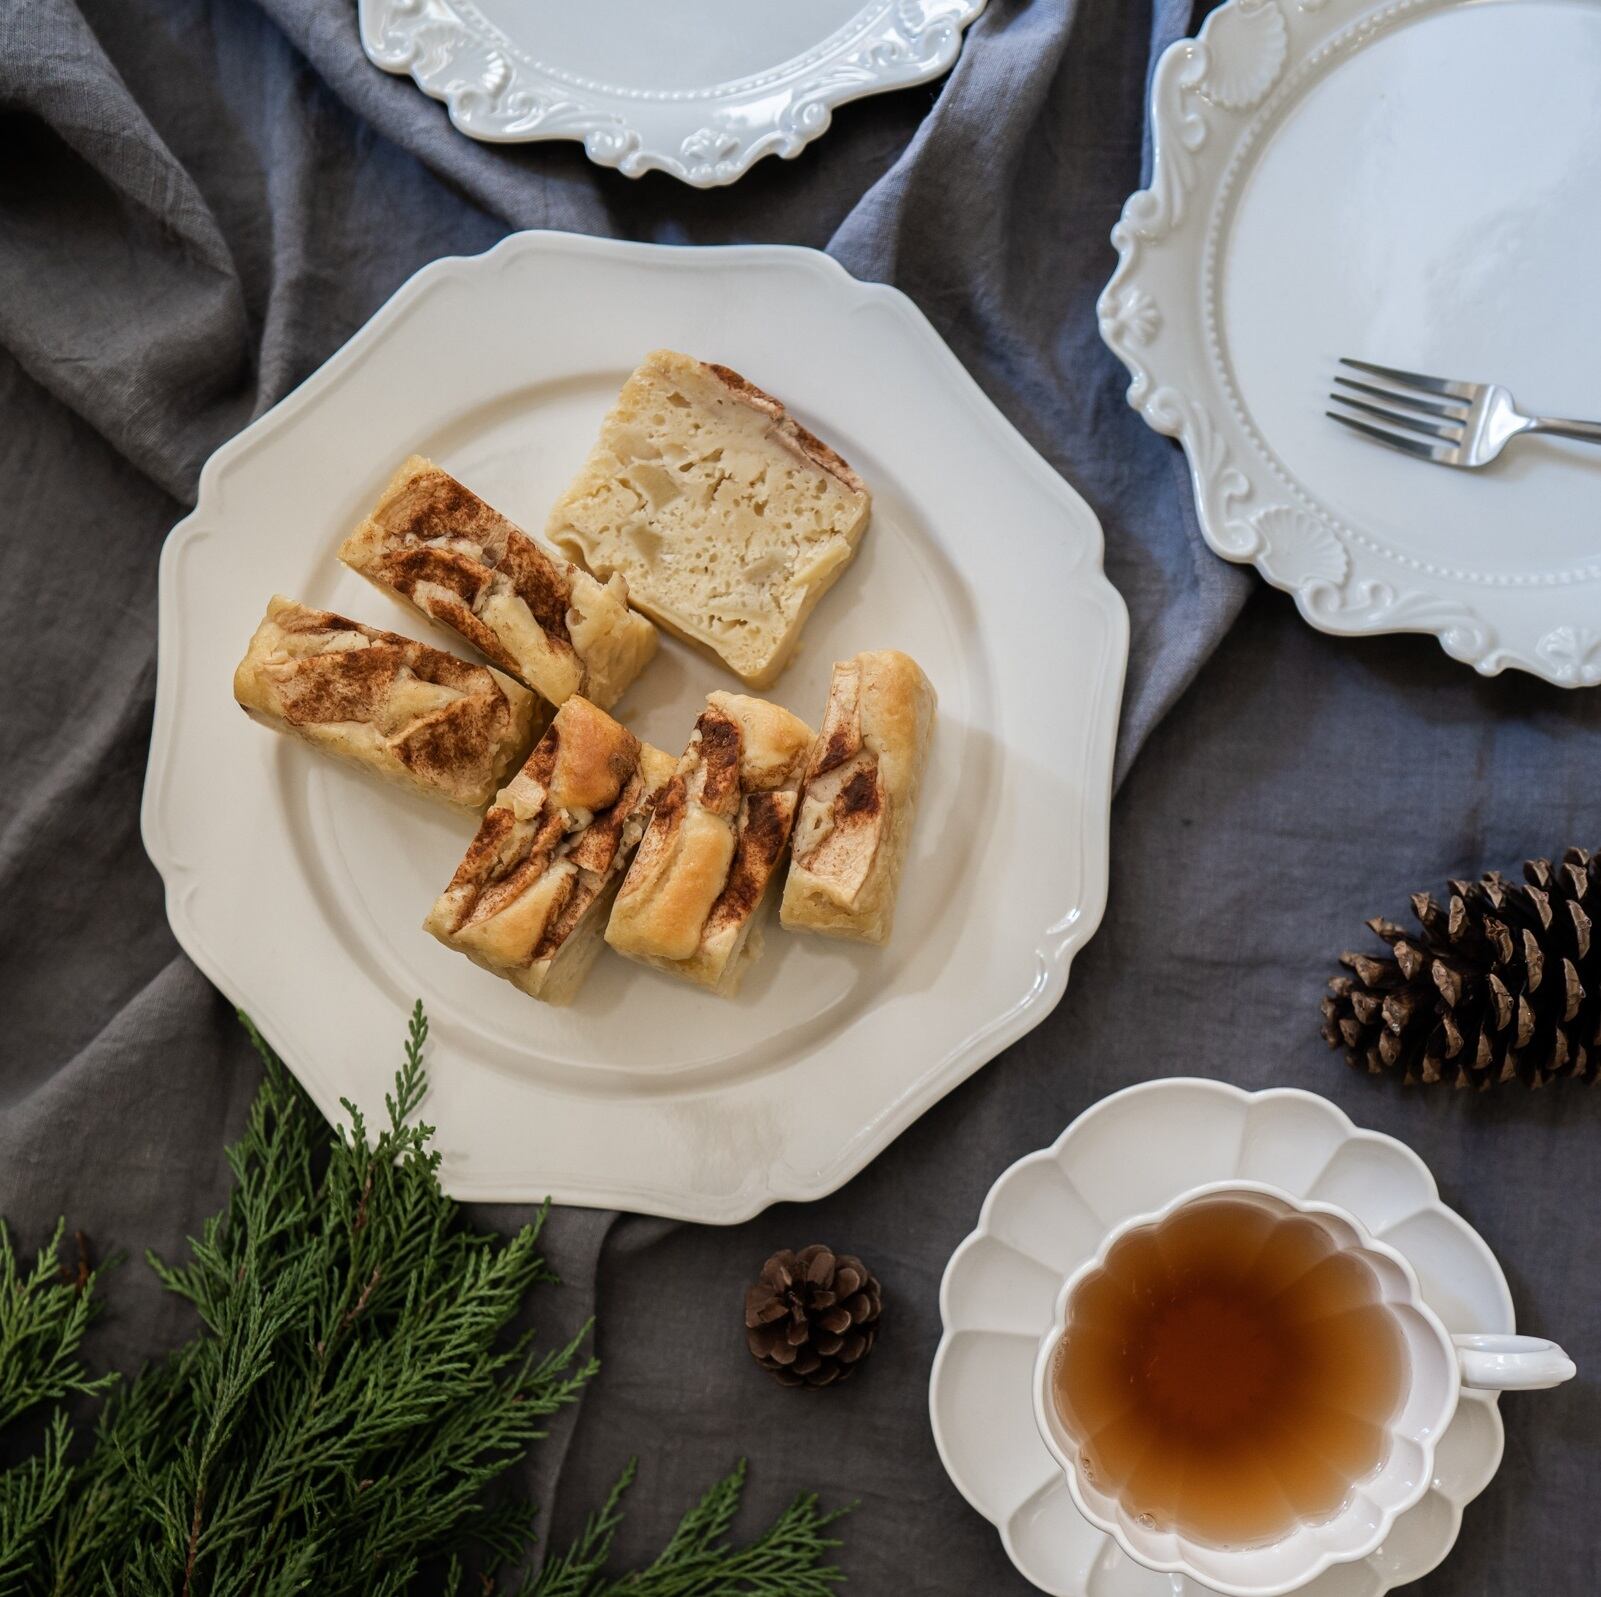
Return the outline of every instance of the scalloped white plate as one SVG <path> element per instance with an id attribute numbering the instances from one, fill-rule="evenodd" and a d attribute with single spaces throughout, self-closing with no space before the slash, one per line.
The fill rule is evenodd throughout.
<path id="1" fill-rule="evenodd" d="M 1156 155 L 1152 186 L 1130 198 L 1112 235 L 1121 261 L 1099 304 L 1101 334 L 1134 376 L 1128 399 L 1155 429 L 1181 438 L 1189 457 L 1202 529 L 1211 547 L 1293 594 L 1305 619 L 1328 633 L 1425 632 L 1484 674 L 1516 666 L 1566 686 L 1601 682 L 1601 450 L 1555 439 L 1523 440 L 1483 472 L 1447 470 L 1365 441 L 1322 415 L 1340 356 L 1508 385 L 1527 407 L 1550 414 L 1601 416 L 1601 296 L 1593 291 L 1601 249 L 1601 5 L 1594 0 L 1231 0 L 1160 60 L 1150 96 Z"/>
<path id="2" fill-rule="evenodd" d="M 671 4 L 614 0 L 359 0 L 362 45 L 372 62 L 390 73 L 409 74 L 427 94 L 446 103 L 451 121 L 463 134 L 490 142 L 580 139 L 590 159 L 634 177 L 658 169 L 701 189 L 732 183 L 765 154 L 792 158 L 829 127 L 834 107 L 864 96 L 928 81 L 949 71 L 961 47 L 963 31 L 982 11 L 985 0 L 811 0 L 796 6 L 740 0 L 676 0 Z"/>
<path id="3" fill-rule="evenodd" d="M 1478 1234 L 1440 1201 L 1432 1176 L 1415 1153 L 1389 1136 L 1357 1129 L 1335 1104 L 1297 1088 L 1252 1093 L 1212 1080 L 1180 1078 L 1148 1082 L 1111 1095 L 1080 1115 L 1050 1147 L 1023 1158 L 1002 1175 L 984 1200 L 977 1229 L 957 1248 L 947 1267 L 939 1294 L 944 1330 L 931 1375 L 930 1412 L 935 1441 L 948 1474 L 969 1503 L 998 1527 L 1008 1556 L 1027 1580 L 1054 1597 L 1206 1597 L 1207 1588 L 1183 1576 L 1158 1574 L 1138 1564 L 1080 1514 L 1034 1423 L 1032 1365 L 1062 1281 L 1096 1250 L 1104 1234 L 1125 1219 L 1160 1208 L 1188 1187 L 1231 1177 L 1265 1182 L 1299 1196 L 1343 1206 L 1408 1258 L 1429 1303 L 1451 1332 L 1513 1332 L 1511 1296 L 1499 1263 Z M 1427 1573 L 1445 1557 L 1457 1537 L 1463 1508 L 1488 1485 L 1502 1457 L 1503 1429 L 1494 1394 L 1466 1391 L 1439 1445 L 1432 1488 L 1367 1559 L 1332 1569 L 1301 1589 L 1309 1597 L 1375 1597 Z"/>
<path id="4" fill-rule="evenodd" d="M 1127 647 L 1127 612 L 1103 573 L 1096 518 L 987 400 L 911 302 L 892 288 L 856 282 L 825 255 L 788 248 L 673 249 L 532 232 L 422 270 L 321 371 L 207 462 L 195 511 L 169 536 L 160 567 L 160 670 L 142 826 L 178 939 L 211 979 L 249 1012 L 331 1118 L 342 1094 L 381 1107 L 406 1009 L 420 994 L 435 1024 L 429 1101 L 448 1190 L 465 1199 L 566 1201 L 732 1223 L 776 1200 L 817 1198 L 849 1178 L 941 1095 L 1049 1013 L 1104 906 L 1112 755 Z M 333 549 L 403 457 L 428 453 L 523 525 L 540 530 L 629 370 L 662 343 L 723 361 L 769 387 L 854 464 L 875 491 L 874 517 L 856 562 L 821 605 L 772 696 L 812 720 L 822 711 L 831 661 L 868 647 L 901 646 L 921 661 L 940 693 L 939 719 L 894 942 L 882 952 L 768 930 L 768 949 L 732 1003 L 605 956 L 570 1009 L 541 1005 L 438 945 L 419 924 L 471 837 L 474 821 L 382 786 L 248 722 L 230 699 L 230 671 L 275 590 L 418 636 L 429 624 L 345 571 Z M 669 641 L 617 712 L 659 746 L 681 748 L 709 689 L 739 685 L 712 663 Z"/>

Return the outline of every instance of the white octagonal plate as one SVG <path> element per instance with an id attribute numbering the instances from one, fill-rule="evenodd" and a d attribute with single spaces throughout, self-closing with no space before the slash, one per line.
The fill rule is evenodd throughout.
<path id="1" fill-rule="evenodd" d="M 1180 438 L 1189 456 L 1201 524 L 1211 548 L 1293 594 L 1305 619 L 1330 633 L 1425 632 L 1486 675 L 1516 666 L 1566 686 L 1601 682 L 1601 448 L 1547 437 L 1517 440 L 1495 464 L 1476 473 L 1443 468 L 1365 440 L 1324 417 L 1339 357 L 1509 387 L 1526 409 L 1601 419 L 1601 204 L 1601 4 L 1596 0 L 1230 0 L 1160 60 L 1150 98 L 1156 153 L 1152 187 L 1131 197 L 1113 234 L 1121 261 L 1099 304 L 1101 334 L 1134 375 L 1128 398 L 1154 428 Z"/>
<path id="2" fill-rule="evenodd" d="M 841 1184 L 944 1092 L 1049 1013 L 1104 906 L 1112 751 L 1127 647 L 1127 613 L 1101 571 L 1102 535 L 1091 511 L 1002 418 L 903 294 L 853 280 L 827 256 L 788 248 L 677 249 L 522 233 L 477 258 L 443 260 L 419 272 L 326 367 L 207 462 L 195 511 L 169 537 L 161 562 L 159 677 L 143 827 L 177 937 L 209 977 L 251 1015 L 331 1117 L 341 1095 L 381 1106 L 406 1008 L 421 995 L 435 1025 L 430 1102 L 447 1189 L 463 1198 L 583 1202 L 730 1223 L 778 1199 L 814 1198 Z M 408 452 L 429 454 L 521 524 L 539 530 L 631 367 L 660 344 L 728 363 L 777 394 L 860 471 L 876 497 L 860 556 L 812 617 L 796 658 L 769 694 L 816 724 L 833 660 L 868 647 L 901 647 L 920 659 L 940 693 L 939 719 L 893 945 L 881 952 L 783 934 L 774 926 L 738 1000 L 725 1001 L 607 955 L 570 1009 L 542 1006 L 433 941 L 419 924 L 471 838 L 474 821 L 384 787 L 248 722 L 231 700 L 230 673 L 274 591 L 464 649 L 339 566 L 334 547 Z M 680 749 L 708 690 L 739 685 L 713 663 L 669 641 L 617 711 L 643 737 Z"/>
<path id="3" fill-rule="evenodd" d="M 360 0 L 361 37 L 366 54 L 381 69 L 411 76 L 424 92 L 444 102 L 458 131 L 489 142 L 580 139 L 590 159 L 634 177 L 658 169 L 701 189 L 731 183 L 765 154 L 791 158 L 828 128 L 834 107 L 864 96 L 932 80 L 952 67 L 966 26 L 981 12 L 985 0 L 809 0 L 800 5 L 744 0 L 580 0 Z"/>
<path id="4" fill-rule="evenodd" d="M 1356 1128 L 1340 1109 L 1321 1097 L 1295 1088 L 1250 1093 L 1210 1079 L 1175 1078 L 1151 1081 L 1110 1095 L 1081 1114 L 1050 1147 L 1024 1157 L 1001 1175 L 983 1203 L 977 1228 L 953 1253 L 940 1287 L 943 1334 L 931 1375 L 929 1412 L 940 1457 L 959 1492 L 998 1528 L 1006 1551 L 1023 1576 L 1052 1597 L 1209 1597 L 1210 1590 L 1187 1576 L 1156 1573 L 1139 1564 L 1079 1512 L 1034 1423 L 1032 1366 L 1062 1281 L 1095 1252 L 1106 1233 L 1127 1219 L 1163 1207 L 1187 1187 L 1233 1178 L 1264 1182 L 1308 1199 L 1346 1208 L 1411 1262 L 1428 1303 L 1452 1333 L 1514 1331 L 1512 1298 L 1497 1260 L 1478 1234 L 1440 1201 L 1432 1176 L 1417 1155 L 1394 1138 Z M 1439 1445 L 1429 1494 L 1399 1518 L 1381 1546 L 1365 1559 L 1336 1566 L 1299 1589 L 1307 1597 L 1375 1597 L 1427 1573 L 1444 1558 L 1456 1539 L 1464 1506 L 1487 1486 L 1502 1458 L 1503 1431 L 1494 1393 L 1466 1392 Z"/>

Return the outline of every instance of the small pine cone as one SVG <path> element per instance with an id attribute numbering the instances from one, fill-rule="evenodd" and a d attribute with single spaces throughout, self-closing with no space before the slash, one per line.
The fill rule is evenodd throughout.
<path id="1" fill-rule="evenodd" d="M 1601 938 L 1591 931 L 1601 912 L 1601 859 L 1582 849 L 1569 849 L 1558 866 L 1544 859 L 1527 862 L 1522 885 L 1493 872 L 1474 883 L 1453 880 L 1445 908 L 1424 892 L 1411 899 L 1419 935 L 1378 917 L 1366 923 L 1392 950 L 1389 957 L 1346 952 L 1339 960 L 1352 974 L 1334 978 L 1322 1003 L 1322 1033 L 1331 1048 L 1344 1048 L 1349 1064 L 1372 1073 L 1398 1072 L 1406 1082 L 1445 1083 L 1482 1089 L 1516 1078 L 1535 1088 L 1556 1077 L 1594 1081 L 1601 1070 Z"/>
<path id="2" fill-rule="evenodd" d="M 883 1302 L 879 1283 L 855 1256 L 838 1254 L 819 1244 L 796 1252 L 787 1250 L 774 1254 L 764 1265 L 757 1281 L 746 1290 L 745 1315 L 748 1348 L 759 1363 L 785 1385 L 823 1387 L 848 1378 L 874 1346 Z"/>

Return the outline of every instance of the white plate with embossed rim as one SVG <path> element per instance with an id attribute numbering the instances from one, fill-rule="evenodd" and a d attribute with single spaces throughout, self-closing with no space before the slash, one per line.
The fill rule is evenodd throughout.
<path id="1" fill-rule="evenodd" d="M 1591 290 L 1601 250 L 1601 4 L 1596 0 L 1230 0 L 1163 56 L 1152 82 L 1151 113 L 1156 153 L 1151 187 L 1131 197 L 1112 235 L 1121 260 L 1098 305 L 1102 335 L 1134 376 L 1128 399 L 1155 429 L 1181 438 L 1189 457 L 1202 531 L 1218 555 L 1252 563 L 1319 629 L 1339 634 L 1423 631 L 1485 675 L 1515 666 L 1565 686 L 1601 682 L 1601 449 L 1545 438 L 1517 441 L 1494 466 L 1474 473 L 1441 468 L 1361 439 L 1323 416 L 1340 356 L 1465 379 L 1506 382 L 1524 406 L 1549 414 L 1601 416 L 1601 298 Z"/>
<path id="2" fill-rule="evenodd" d="M 1186 1576 L 1153 1573 L 1080 1514 L 1034 1423 L 1032 1366 L 1062 1281 L 1095 1252 L 1107 1231 L 1135 1215 L 1155 1211 L 1192 1186 L 1234 1178 L 1265 1182 L 1295 1195 L 1344 1207 L 1410 1261 L 1429 1305 L 1452 1332 L 1513 1332 L 1511 1295 L 1498 1262 L 1477 1232 L 1441 1202 L 1431 1174 L 1418 1155 L 1392 1137 L 1358 1128 L 1333 1103 L 1301 1089 L 1274 1089 L 1253 1093 L 1209 1079 L 1175 1078 L 1147 1082 L 1111 1095 L 1084 1111 L 1052 1145 L 1013 1164 L 986 1195 L 976 1230 L 957 1248 L 946 1269 L 939 1294 L 944 1330 L 930 1377 L 930 1411 L 934 1437 L 948 1475 L 967 1501 L 998 1528 L 1010 1559 L 1029 1581 L 1054 1597 L 1206 1597 L 1208 1589 Z M 1456 1539 L 1463 1509 L 1490 1482 L 1501 1459 L 1504 1433 L 1494 1394 L 1466 1390 L 1440 1442 L 1431 1489 L 1366 1559 L 1333 1568 L 1301 1589 L 1309 1597 L 1375 1597 L 1427 1573 L 1445 1557 Z"/>
<path id="3" fill-rule="evenodd" d="M 806 5 L 751 4 L 749 0 L 681 0 L 672 6 L 625 0 L 359 0 L 362 46 L 375 65 L 395 74 L 409 74 L 423 91 L 445 103 L 452 123 L 464 134 L 490 142 L 581 139 L 589 159 L 633 177 L 658 169 L 700 189 L 732 183 L 765 154 L 791 159 L 829 127 L 834 108 L 853 99 L 933 80 L 950 69 L 961 47 L 963 31 L 982 11 L 985 0 L 810 0 Z"/>
<path id="4" fill-rule="evenodd" d="M 477 257 L 440 260 L 417 274 L 316 375 L 207 462 L 195 511 L 171 533 L 161 558 L 159 679 L 142 825 L 179 941 L 211 979 L 250 1014 L 331 1118 L 342 1095 L 381 1108 L 406 1010 L 421 995 L 434 1022 L 429 1105 L 447 1189 L 462 1199 L 566 1201 L 733 1223 L 780 1199 L 814 1199 L 847 1180 L 934 1101 L 1051 1011 L 1105 904 L 1112 752 L 1128 644 L 1126 609 L 1102 572 L 1102 534 L 1091 510 L 1000 415 L 904 294 L 855 280 L 826 255 L 791 248 L 680 249 L 526 232 Z M 721 360 L 774 391 L 854 465 L 875 492 L 873 518 L 855 562 L 813 614 L 794 660 L 767 695 L 816 723 L 833 661 L 870 647 L 902 647 L 921 661 L 940 693 L 940 710 L 893 943 L 879 951 L 767 929 L 767 949 L 732 1002 L 605 954 L 570 1008 L 543 1006 L 436 943 L 419 924 L 470 840 L 475 820 L 386 787 L 248 721 L 231 700 L 230 673 L 274 591 L 466 652 L 464 645 L 344 570 L 333 551 L 400 460 L 428 453 L 521 524 L 539 531 L 631 367 L 658 344 Z M 669 640 L 616 712 L 651 742 L 677 751 L 711 688 L 740 686 L 714 663 Z"/>

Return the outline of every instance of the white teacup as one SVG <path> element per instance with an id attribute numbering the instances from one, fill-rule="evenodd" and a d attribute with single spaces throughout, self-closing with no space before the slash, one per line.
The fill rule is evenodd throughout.
<path id="1" fill-rule="evenodd" d="M 1378 1548 L 1398 1516 L 1423 1498 L 1432 1478 L 1435 1447 L 1454 1414 L 1462 1387 L 1490 1390 L 1535 1389 L 1555 1386 L 1573 1377 L 1576 1367 L 1553 1342 L 1518 1335 L 1451 1335 L 1423 1300 L 1415 1273 L 1400 1252 L 1371 1236 L 1355 1216 L 1334 1206 L 1304 1201 L 1265 1184 L 1233 1180 L 1199 1186 L 1182 1193 L 1161 1211 L 1131 1219 L 1107 1234 L 1096 1255 L 1065 1280 L 1057 1297 L 1051 1325 L 1041 1341 L 1034 1370 L 1034 1410 L 1040 1434 L 1064 1473 L 1074 1503 L 1091 1523 L 1113 1536 L 1130 1557 L 1158 1572 L 1184 1574 L 1228 1597 L 1282 1597 L 1335 1564 L 1361 1559 Z M 1158 1224 L 1197 1199 L 1239 1196 L 1282 1216 L 1298 1215 L 1318 1223 L 1339 1251 L 1360 1254 L 1379 1283 L 1378 1301 L 1391 1312 L 1404 1341 L 1407 1364 L 1398 1411 L 1388 1424 L 1389 1445 L 1376 1471 L 1353 1483 L 1343 1507 L 1328 1519 L 1301 1522 L 1276 1541 L 1243 1547 L 1215 1546 L 1142 1521 L 1088 1478 L 1079 1461 L 1079 1446 L 1058 1413 L 1053 1390 L 1053 1362 L 1067 1327 L 1068 1305 L 1082 1280 L 1105 1266 L 1109 1253 L 1130 1231 Z"/>

